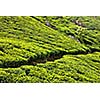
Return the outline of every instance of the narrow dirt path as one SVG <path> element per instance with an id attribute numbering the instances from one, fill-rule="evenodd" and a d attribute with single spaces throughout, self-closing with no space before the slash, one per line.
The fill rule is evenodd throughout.
<path id="1" fill-rule="evenodd" d="M 74 53 L 76 52 L 72 53 L 63 52 L 63 51 L 58 54 L 57 55 L 53 54 L 48 57 L 44 59 L 43 58 L 35 60 L 32 60 L 31 57 L 28 61 L 28 65 L 36 65 L 40 63 L 46 63 L 48 61 L 54 61 L 58 59 L 60 59 L 65 55 L 78 55 L 83 54 L 84 55 L 91 54 L 95 52 L 100 52 L 100 50 L 92 49 L 90 51 L 82 52 L 84 51 L 80 52 Z"/>
<path id="2" fill-rule="evenodd" d="M 33 57 L 31 57 L 26 61 L 21 61 L 14 63 L 16 62 L 9 62 L 14 64 L 12 65 L 6 63 L 6 67 L 5 65 L 0 66 L 2 68 L 17 68 L 23 65 L 34 65 L 34 66 L 41 63 L 46 63 L 48 61 L 52 61 L 52 62 L 58 59 L 60 59 L 65 55 L 78 55 L 83 54 L 84 55 L 91 54 L 95 52 L 100 52 L 100 50 L 92 49 L 90 51 L 82 52 L 84 51 L 79 51 L 71 53 L 70 53 L 63 51 L 62 51 L 58 54 L 52 54 L 49 56 L 45 58 L 36 58 L 35 60 L 31 58 Z"/>

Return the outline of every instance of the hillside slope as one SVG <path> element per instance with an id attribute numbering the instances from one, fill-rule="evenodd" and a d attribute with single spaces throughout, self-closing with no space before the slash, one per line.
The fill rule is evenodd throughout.
<path id="1" fill-rule="evenodd" d="M 32 17 L 26 16 L 3 16 L 1 17 L 0 18 L 0 82 L 100 82 L 100 70 L 99 66 L 100 62 L 100 37 L 99 39 L 100 34 L 99 29 L 94 22 L 94 19 L 99 25 L 99 17 L 95 20 L 94 17 L 72 17 L 50 16 L 34 16 L 36 17 L 30 16 Z M 92 20 L 91 22 L 94 26 L 93 25 L 94 29 L 91 28 L 89 23 L 85 24 L 87 21 L 86 19 Z M 79 18 L 82 20 L 81 25 L 77 25 L 79 24 Z M 78 19 L 78 23 L 76 23 L 77 21 Z"/>

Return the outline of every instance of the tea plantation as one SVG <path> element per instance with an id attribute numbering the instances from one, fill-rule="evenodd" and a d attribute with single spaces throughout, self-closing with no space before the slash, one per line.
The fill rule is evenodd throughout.
<path id="1" fill-rule="evenodd" d="M 96 83 L 100 82 L 100 28 L 100 17 L 98 16 L 0 16 L 0 83 L 81 83 Z"/>

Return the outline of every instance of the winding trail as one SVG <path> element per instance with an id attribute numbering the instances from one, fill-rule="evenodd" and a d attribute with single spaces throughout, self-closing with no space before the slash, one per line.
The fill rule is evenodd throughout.
<path id="1" fill-rule="evenodd" d="M 18 62 L 12 66 L 10 64 L 7 66 L 2 65 L 4 66 L 0 66 L 2 68 L 17 68 L 23 65 L 31 65 L 36 66 L 38 64 L 43 63 L 43 64 L 47 62 L 48 61 L 54 61 L 58 59 L 60 59 L 64 56 L 67 55 L 71 56 L 69 55 L 74 55 L 72 56 L 77 55 L 83 54 L 84 55 L 91 54 L 95 52 L 100 52 L 100 50 L 93 49 L 90 51 L 82 52 L 84 51 L 80 52 L 82 51 L 78 52 L 68 53 L 69 52 L 62 51 L 58 54 L 53 54 L 45 58 L 38 58 L 34 60 L 33 60 L 31 56 L 27 61 L 22 62 L 24 61 L 20 62 Z M 12 61 L 11 63 L 13 63 Z"/>
<path id="2" fill-rule="evenodd" d="M 96 52 L 100 52 L 100 50 L 92 49 L 90 50 L 92 51 L 80 52 L 75 53 L 77 52 L 71 53 L 63 52 L 63 51 L 58 54 L 57 55 L 53 54 L 48 57 L 44 59 L 40 58 L 42 59 L 32 60 L 31 57 L 28 61 L 28 65 L 36 65 L 40 63 L 46 63 L 48 61 L 54 61 L 61 58 L 65 55 L 78 55 L 83 54 L 84 55 L 91 54 Z"/>

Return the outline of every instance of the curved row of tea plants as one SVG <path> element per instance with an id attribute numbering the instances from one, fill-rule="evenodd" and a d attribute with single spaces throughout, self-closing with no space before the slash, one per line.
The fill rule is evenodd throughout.
<path id="1" fill-rule="evenodd" d="M 92 54 L 82 55 L 66 55 L 62 58 L 53 62 L 48 62 L 44 64 L 39 64 L 36 66 L 28 65 L 22 66 L 19 68 L 6 68 L 8 69 L 1 68 L 0 71 L 0 82 L 22 82 L 38 82 L 45 83 L 50 82 L 48 83 L 54 82 L 52 83 L 61 82 L 76 82 L 74 83 L 81 82 L 85 82 L 83 83 L 89 82 L 93 83 L 96 82 L 100 82 L 100 53 L 98 52 L 96 52 Z"/>
<path id="2" fill-rule="evenodd" d="M 99 25 L 100 21 L 100 17 L 95 17 L 97 18 L 85 16 L 81 17 L 82 16 L 77 17 L 73 16 L 69 17 L 71 16 L 51 16 L 53 17 L 47 16 L 37 16 L 32 18 L 35 18 L 46 25 L 54 29 L 60 31 L 58 32 L 66 34 L 69 37 L 75 40 L 80 43 L 85 45 L 86 46 L 91 49 L 96 49 L 94 50 L 100 51 L 100 33 L 99 29 L 100 23 Z M 78 23 L 81 24 L 80 23 L 84 24 L 84 27 L 80 25 L 80 26 L 78 25 L 77 25 Z M 80 21 L 76 24 L 75 25 L 75 21 Z M 96 28 L 98 29 L 94 29 L 94 30 L 90 27 Z M 92 26 L 90 25 L 91 23 L 92 25 Z M 95 24 L 96 23 L 98 24 Z"/>

